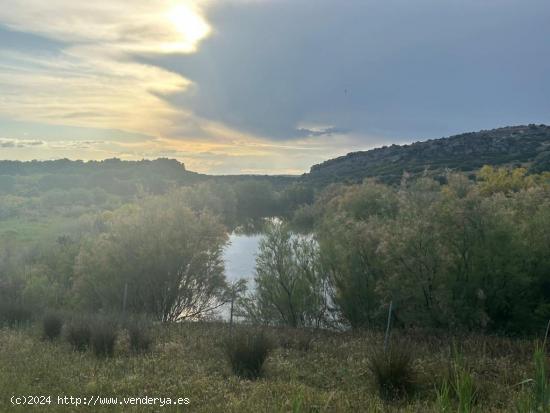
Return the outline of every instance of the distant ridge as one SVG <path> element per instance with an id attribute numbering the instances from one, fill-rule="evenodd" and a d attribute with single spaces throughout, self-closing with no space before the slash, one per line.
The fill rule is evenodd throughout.
<path id="1" fill-rule="evenodd" d="M 417 174 L 425 172 L 434 175 L 442 174 L 448 169 L 466 172 L 473 172 L 487 164 L 495 166 L 525 166 L 530 172 L 537 173 L 550 170 L 550 126 L 530 124 L 466 133 L 445 138 L 427 140 L 406 145 L 392 145 L 365 151 L 355 152 L 312 166 L 310 172 L 303 175 L 303 180 L 318 184 L 327 184 L 333 182 L 360 182 L 367 177 L 377 177 L 381 182 L 392 183 L 399 182 L 404 173 Z"/>

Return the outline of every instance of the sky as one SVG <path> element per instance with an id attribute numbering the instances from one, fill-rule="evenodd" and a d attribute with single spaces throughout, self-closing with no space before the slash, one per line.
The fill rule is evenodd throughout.
<path id="1" fill-rule="evenodd" d="M 180 159 L 190 170 L 214 174 L 296 174 L 306 172 L 312 165 L 352 151 L 446 136 L 458 133 L 518 124 L 550 123 L 550 8 L 549 0 L 299 0 L 99 0 L 0 0 L 0 159 L 152 159 L 160 157 Z"/>

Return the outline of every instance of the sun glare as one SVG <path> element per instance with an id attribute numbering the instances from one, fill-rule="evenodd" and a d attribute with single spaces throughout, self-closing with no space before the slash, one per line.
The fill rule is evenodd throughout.
<path id="1" fill-rule="evenodd" d="M 178 41 L 169 43 L 165 45 L 166 52 L 174 52 L 178 51 L 188 53 L 195 51 L 198 42 L 207 36 L 210 32 L 210 27 L 203 17 L 195 10 L 191 7 L 185 4 L 179 4 L 170 10 L 167 14 L 167 18 L 180 36 Z"/>

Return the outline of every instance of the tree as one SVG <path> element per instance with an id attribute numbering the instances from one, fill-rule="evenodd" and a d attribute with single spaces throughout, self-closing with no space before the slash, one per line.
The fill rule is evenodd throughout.
<path id="1" fill-rule="evenodd" d="M 305 237 L 293 236 L 286 226 L 278 221 L 268 226 L 265 238 L 260 242 L 259 251 L 256 263 L 256 290 L 250 295 L 239 300 L 240 313 L 245 314 L 249 319 L 266 323 L 280 324 L 293 327 L 304 326 L 313 326 L 318 327 L 324 322 L 328 308 L 326 279 L 320 265 L 319 253 L 315 240 Z"/>
<path id="2" fill-rule="evenodd" d="M 89 308 L 116 310 L 121 309 L 124 291 L 127 287 L 127 310 L 139 313 L 147 313 L 163 321 L 175 321 L 180 319 L 201 317 L 222 304 L 226 290 L 222 252 L 227 240 L 225 228 L 214 218 L 206 212 L 200 213 L 192 211 L 183 205 L 181 194 L 177 193 L 164 197 L 153 198 L 136 207 L 127 207 L 116 212 L 111 219 L 110 229 L 84 244 L 77 259 L 75 268 L 77 280 L 75 286 L 79 304 Z"/>
<path id="3" fill-rule="evenodd" d="M 327 270 L 329 277 L 333 302 L 337 307 L 344 322 L 355 328 L 371 327 L 383 321 L 383 315 L 381 311 L 381 297 L 377 290 L 378 283 L 386 276 L 386 268 L 384 264 L 384 256 L 380 254 L 381 245 L 388 228 L 388 224 L 398 212 L 398 198 L 394 189 L 367 179 L 363 184 L 350 186 L 339 189 L 335 188 L 330 192 L 335 195 L 325 203 L 325 213 L 318 230 L 323 265 Z"/>

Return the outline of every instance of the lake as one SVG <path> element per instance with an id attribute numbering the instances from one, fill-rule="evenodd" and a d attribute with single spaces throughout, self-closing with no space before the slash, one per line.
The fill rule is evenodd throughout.
<path id="1" fill-rule="evenodd" d="M 256 256 L 260 239 L 262 238 L 262 234 L 250 235 L 237 234 L 233 233 L 230 236 L 230 244 L 225 248 L 223 256 L 225 263 L 226 275 L 228 282 L 232 282 L 241 278 L 252 280 L 254 273 Z"/>

